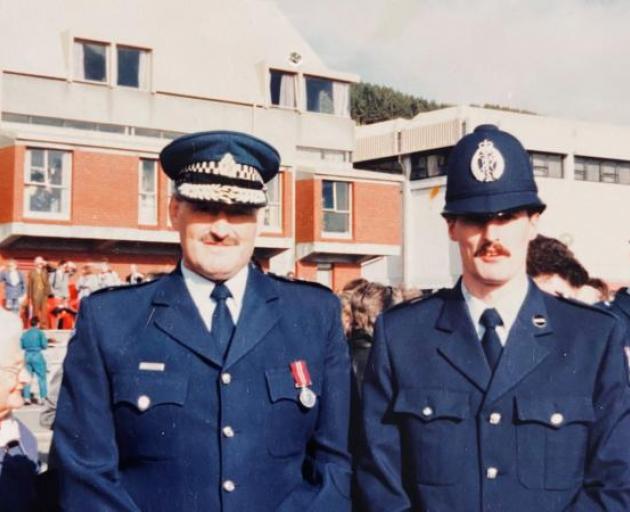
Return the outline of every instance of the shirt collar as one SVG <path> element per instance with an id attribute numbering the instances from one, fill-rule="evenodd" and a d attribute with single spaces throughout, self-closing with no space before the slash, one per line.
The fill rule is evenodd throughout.
<path id="1" fill-rule="evenodd" d="M 194 301 L 204 318 L 208 318 L 202 314 L 206 309 L 206 305 L 210 305 L 210 309 L 213 310 L 214 302 L 209 298 L 215 286 L 214 282 L 187 268 L 182 260 L 180 267 L 186 285 Z M 246 265 L 231 278 L 224 282 L 233 296 L 228 300 L 228 306 L 234 322 L 236 323 L 242 306 L 249 272 L 249 265 Z"/>
<path id="2" fill-rule="evenodd" d="M 526 274 L 508 283 L 502 291 L 501 296 L 496 305 L 489 305 L 482 300 L 472 295 L 465 285 L 462 279 L 461 284 L 461 289 L 472 320 L 476 330 L 481 339 L 485 330 L 480 323 L 481 316 L 486 309 L 493 307 L 497 310 L 503 321 L 503 326 L 496 329 L 503 344 L 507 341 L 507 336 L 517 317 L 528 291 L 529 284 Z"/>
<path id="3" fill-rule="evenodd" d="M 5 448 L 11 442 L 15 441 L 20 442 L 21 440 L 19 425 L 16 419 L 10 416 L 0 421 L 0 448 Z"/>

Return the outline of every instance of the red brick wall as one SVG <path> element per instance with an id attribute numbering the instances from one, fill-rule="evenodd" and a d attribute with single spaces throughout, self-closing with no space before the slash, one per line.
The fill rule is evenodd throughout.
<path id="1" fill-rule="evenodd" d="M 138 157 L 93 152 L 73 151 L 72 197 L 72 220 L 74 224 L 85 225 L 123 227 L 136 227 L 138 223 L 138 169 L 139 161 Z"/>
<path id="2" fill-rule="evenodd" d="M 339 263 L 335 263 L 333 266 L 333 289 L 335 292 L 339 292 L 344 288 L 345 284 L 354 279 L 361 277 L 361 267 L 359 264 Z"/>
<path id="3" fill-rule="evenodd" d="M 0 149 L 0 191 L 0 222 L 15 221 L 22 221 L 22 215 L 24 163 L 25 146 L 15 146 Z"/>
<path id="4" fill-rule="evenodd" d="M 314 263 L 302 261 L 297 260 L 296 265 L 296 277 L 299 279 L 311 281 L 316 281 L 317 271 L 317 265 Z"/>
<path id="5" fill-rule="evenodd" d="M 402 202 L 399 184 L 384 184 L 360 182 L 354 182 L 353 187 L 353 241 L 359 243 L 375 243 L 397 245 L 401 243 L 402 214 Z"/>
<path id="6" fill-rule="evenodd" d="M 317 212 L 315 203 L 316 195 L 316 180 L 300 180 L 296 182 L 296 210 L 295 214 L 296 220 L 296 242 L 300 243 L 313 241 L 315 236 L 316 212 Z M 321 196 L 321 181 L 319 188 Z"/>

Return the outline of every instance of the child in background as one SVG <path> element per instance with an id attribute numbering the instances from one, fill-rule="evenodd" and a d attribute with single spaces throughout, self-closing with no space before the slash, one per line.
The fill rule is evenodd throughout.
<path id="1" fill-rule="evenodd" d="M 33 316 L 30 322 L 31 328 L 21 335 L 21 346 L 25 353 L 25 360 L 26 368 L 32 376 L 37 376 L 39 387 L 39 396 L 42 401 L 47 397 L 47 369 L 46 362 L 41 351 L 48 347 L 48 341 L 44 333 L 39 327 L 40 321 L 37 316 Z M 31 403 L 31 382 L 24 386 L 23 395 L 24 401 L 27 405 Z M 33 398 L 33 403 L 37 403 L 37 399 Z"/>

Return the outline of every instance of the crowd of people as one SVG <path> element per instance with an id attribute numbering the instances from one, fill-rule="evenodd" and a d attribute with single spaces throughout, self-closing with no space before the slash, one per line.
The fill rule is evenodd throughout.
<path id="1" fill-rule="evenodd" d="M 79 266 L 72 261 L 61 259 L 56 265 L 40 256 L 36 256 L 33 261 L 32 268 L 26 272 L 20 269 L 15 259 L 8 259 L 5 265 L 0 266 L 0 282 L 4 288 L 4 307 L 22 318 L 25 325 L 28 325 L 32 317 L 37 316 L 43 329 L 72 329 L 78 312 L 80 301 L 94 292 L 106 288 L 127 284 L 138 284 L 161 276 L 161 272 L 141 273 L 136 264 L 130 264 L 129 271 L 125 279 L 121 279 L 105 257 L 98 261 L 84 263 Z"/>

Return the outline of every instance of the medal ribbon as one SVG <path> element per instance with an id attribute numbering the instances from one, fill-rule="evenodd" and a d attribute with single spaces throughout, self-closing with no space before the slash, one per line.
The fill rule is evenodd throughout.
<path id="1" fill-rule="evenodd" d="M 312 385 L 310 374 L 305 360 L 298 360 L 290 363 L 291 372 L 297 388 L 302 388 L 307 387 Z"/>

